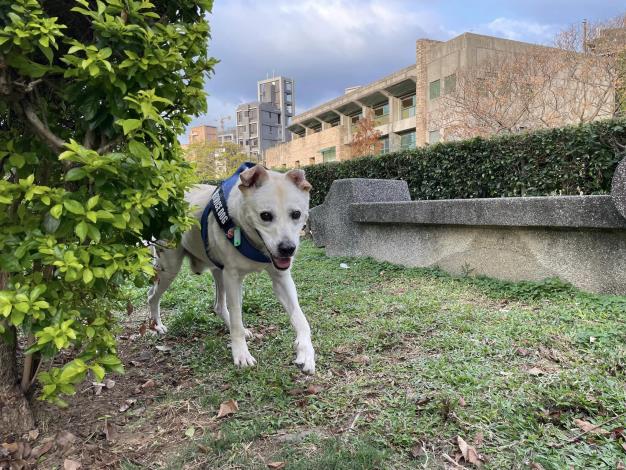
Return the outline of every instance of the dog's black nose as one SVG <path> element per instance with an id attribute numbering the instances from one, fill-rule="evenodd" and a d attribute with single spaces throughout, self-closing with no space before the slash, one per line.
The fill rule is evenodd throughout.
<path id="1" fill-rule="evenodd" d="M 284 241 L 279 243 L 278 247 L 278 251 L 281 257 L 289 257 L 293 256 L 294 253 L 296 248 L 294 244 L 288 241 Z"/>

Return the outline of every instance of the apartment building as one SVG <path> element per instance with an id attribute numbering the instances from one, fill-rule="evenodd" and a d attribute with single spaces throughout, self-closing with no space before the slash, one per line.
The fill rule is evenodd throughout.
<path id="1" fill-rule="evenodd" d="M 249 156 L 252 161 L 264 162 L 264 154 L 268 149 L 291 139 L 291 135 L 287 128 L 295 110 L 294 87 L 294 80 L 280 76 L 257 82 L 257 92 L 258 100 L 253 102 L 245 103 L 237 107 L 236 114 L 236 136 L 237 142 Z"/>
<path id="2" fill-rule="evenodd" d="M 365 116 L 372 117 L 376 130 L 380 131 L 382 152 L 386 152 L 436 143 L 446 138 L 446 129 L 434 117 L 441 108 L 441 97 L 454 91 L 457 85 L 457 73 L 475 66 L 494 56 L 508 56 L 539 48 L 532 44 L 470 33 L 466 33 L 445 42 L 423 39 L 416 41 L 416 62 L 404 68 L 365 86 L 349 87 L 343 95 L 305 112 L 294 116 L 287 129 L 292 132 L 293 140 L 270 148 L 265 153 L 266 166 L 274 168 L 291 168 L 331 161 L 351 159 L 350 145 L 357 131 L 357 123 Z M 612 104 L 597 112 L 597 119 L 610 117 Z M 570 124 L 566 119 L 553 125 Z M 549 48 L 541 48 L 550 51 L 556 51 Z"/>
<path id="3" fill-rule="evenodd" d="M 218 131 L 217 136 L 217 141 L 222 145 L 226 143 L 230 143 L 237 144 L 236 132 L 236 128 L 232 127 L 234 128 L 229 128 Z"/>
<path id="4" fill-rule="evenodd" d="M 216 126 L 201 125 L 192 128 L 189 133 L 189 144 L 195 144 L 211 142 L 218 142 L 218 132 Z"/>

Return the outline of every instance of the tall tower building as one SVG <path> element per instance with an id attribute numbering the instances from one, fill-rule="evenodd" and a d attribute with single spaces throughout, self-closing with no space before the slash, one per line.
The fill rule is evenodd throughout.
<path id="1" fill-rule="evenodd" d="M 281 112 L 281 134 L 283 137 L 283 142 L 289 141 L 291 136 L 287 128 L 290 123 L 290 119 L 295 113 L 294 80 L 289 78 L 278 76 L 257 82 L 258 97 L 258 101 L 262 103 L 270 103 Z"/>

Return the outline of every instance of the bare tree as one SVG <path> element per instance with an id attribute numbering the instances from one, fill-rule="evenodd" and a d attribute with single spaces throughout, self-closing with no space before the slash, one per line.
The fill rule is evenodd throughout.
<path id="1" fill-rule="evenodd" d="M 454 87 L 444 84 L 443 95 L 434 103 L 430 112 L 430 118 L 436 128 L 443 129 L 446 140 L 515 132 L 525 129 L 538 129 L 570 124 L 580 124 L 603 118 L 613 117 L 620 108 L 620 82 L 624 75 L 620 71 L 620 63 L 623 68 L 626 33 L 624 29 L 624 16 L 599 25 L 588 25 L 585 41 L 583 27 L 572 27 L 557 34 L 554 47 L 530 46 L 512 53 L 493 52 L 491 56 L 472 67 L 457 71 Z"/>
<path id="2" fill-rule="evenodd" d="M 350 145 L 351 156 L 354 158 L 363 156 L 379 154 L 381 152 L 383 145 L 379 138 L 382 136 L 381 132 L 375 129 L 373 117 L 366 115 L 357 122 L 356 132 Z"/>

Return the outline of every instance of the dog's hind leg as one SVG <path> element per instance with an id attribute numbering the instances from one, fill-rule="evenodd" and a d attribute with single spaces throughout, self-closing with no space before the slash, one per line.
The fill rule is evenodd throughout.
<path id="1" fill-rule="evenodd" d="M 254 366 L 256 361 L 249 352 L 246 342 L 245 335 L 245 329 L 243 325 L 241 304 L 243 275 L 236 271 L 226 269 L 223 273 L 224 288 L 226 295 L 230 320 L 230 330 L 231 348 L 233 360 L 236 366 L 245 367 Z"/>
<path id="2" fill-rule="evenodd" d="M 224 321 L 230 332 L 230 317 L 227 305 L 226 293 L 224 285 L 223 271 L 217 268 L 210 268 L 214 279 L 215 297 L 213 309 L 215 313 L 219 315 Z M 252 333 L 246 328 L 244 328 L 244 332 L 245 338 L 252 338 Z"/>
<path id="3" fill-rule="evenodd" d="M 160 310 L 160 301 L 161 297 L 174 280 L 180 269 L 184 255 L 184 251 L 181 245 L 178 248 L 161 250 L 153 247 L 154 262 L 154 266 L 157 272 L 154 283 L 151 287 L 148 293 L 148 304 L 150 309 L 151 321 L 151 327 L 160 334 L 164 334 L 168 331 L 161 319 Z"/>

